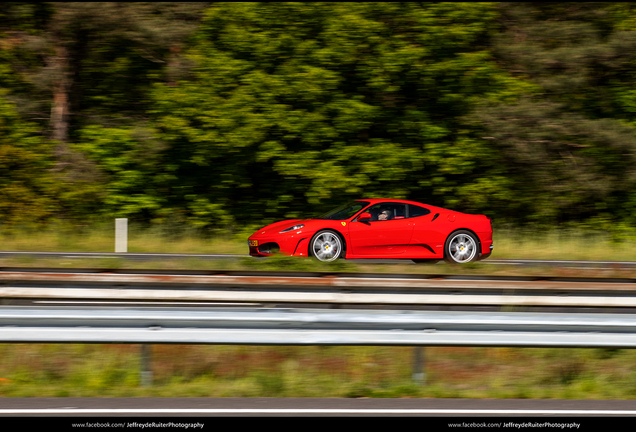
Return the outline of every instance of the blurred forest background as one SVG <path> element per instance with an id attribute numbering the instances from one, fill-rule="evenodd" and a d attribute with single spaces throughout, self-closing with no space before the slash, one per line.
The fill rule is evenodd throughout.
<path id="1" fill-rule="evenodd" d="M 636 227 L 636 3 L 143 3 L 4 3 L 0 8 L 0 225 L 7 227 L 27 223 L 44 225 L 58 220 L 83 224 L 122 216 L 149 226 L 171 221 L 212 231 L 288 218 L 316 215 L 351 199 L 370 197 L 405 198 L 466 212 L 487 214 L 497 221 L 522 226 Z"/>

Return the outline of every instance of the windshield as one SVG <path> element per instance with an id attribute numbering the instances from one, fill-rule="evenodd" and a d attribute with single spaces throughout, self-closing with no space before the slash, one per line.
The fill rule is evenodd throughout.
<path id="1" fill-rule="evenodd" d="M 369 202 L 363 201 L 353 201 L 346 204 L 315 218 L 318 219 L 341 220 L 348 219 L 353 216 L 359 211 L 365 207 L 369 204 Z"/>

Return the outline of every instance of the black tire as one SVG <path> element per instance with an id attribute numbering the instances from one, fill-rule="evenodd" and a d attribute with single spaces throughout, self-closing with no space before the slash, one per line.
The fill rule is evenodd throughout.
<path id="1" fill-rule="evenodd" d="M 344 241 L 337 232 L 330 230 L 321 230 L 314 235 L 310 241 L 309 248 L 309 254 L 319 261 L 324 262 L 332 262 L 344 255 L 345 244 Z"/>
<path id="2" fill-rule="evenodd" d="M 436 264 L 441 260 L 437 259 L 412 259 L 413 262 L 417 264 Z"/>
<path id="3" fill-rule="evenodd" d="M 444 250 L 444 259 L 447 263 L 456 264 L 464 264 L 478 260 L 480 256 L 479 246 L 480 244 L 478 238 L 472 232 L 465 230 L 457 230 L 449 235 L 445 243 Z"/>

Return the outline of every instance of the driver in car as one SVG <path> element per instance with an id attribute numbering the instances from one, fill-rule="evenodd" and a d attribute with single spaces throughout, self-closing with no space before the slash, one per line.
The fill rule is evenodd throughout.
<path id="1" fill-rule="evenodd" d="M 379 215 L 378 216 L 378 220 L 381 221 L 385 220 L 389 220 L 391 211 L 384 209 L 386 210 L 381 211 Z"/>

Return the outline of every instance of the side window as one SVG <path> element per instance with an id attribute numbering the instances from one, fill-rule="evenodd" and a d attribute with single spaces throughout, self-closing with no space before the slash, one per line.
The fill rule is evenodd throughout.
<path id="1" fill-rule="evenodd" d="M 366 211 L 372 214 L 372 221 L 380 221 L 400 219 L 404 219 L 406 215 L 406 205 L 399 203 L 382 203 L 369 207 Z"/>
<path id="2" fill-rule="evenodd" d="M 417 217 L 426 215 L 431 213 L 431 211 L 425 208 L 409 204 L 409 217 Z"/>

